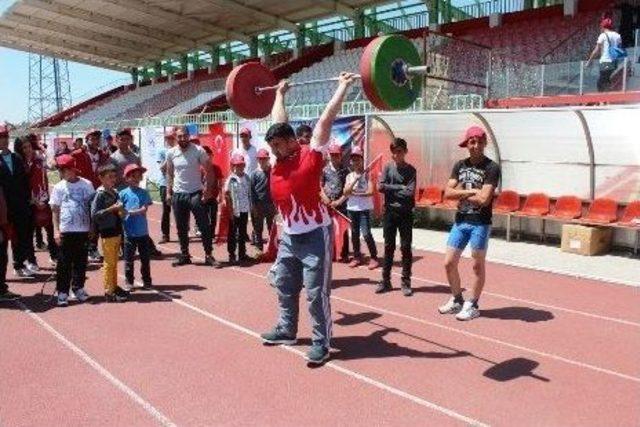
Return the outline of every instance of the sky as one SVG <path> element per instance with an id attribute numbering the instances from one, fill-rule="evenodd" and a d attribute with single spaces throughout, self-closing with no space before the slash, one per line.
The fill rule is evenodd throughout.
<path id="1" fill-rule="evenodd" d="M 28 108 L 29 66 L 28 53 L 0 47 L 0 92 L 3 102 L 0 102 L 0 122 L 6 121 L 14 123 L 27 120 Z M 87 65 L 69 62 L 69 71 L 72 101 L 74 105 L 89 97 L 97 95 L 119 85 L 130 83 L 130 78 L 128 74 L 89 66 Z"/>

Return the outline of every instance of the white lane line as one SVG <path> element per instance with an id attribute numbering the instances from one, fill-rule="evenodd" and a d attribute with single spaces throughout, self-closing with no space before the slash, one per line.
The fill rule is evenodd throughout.
<path id="1" fill-rule="evenodd" d="M 475 419 L 468 417 L 457 412 L 394 387 L 353 370 L 344 367 L 336 363 L 331 361 L 323 365 L 336 371 L 367 384 L 399 397 L 410 401 L 426 408 L 431 409 L 463 422 L 469 425 L 481 427 L 488 427 L 488 425 Z M 215 321 L 234 330 L 252 337 L 261 340 L 260 334 L 257 332 L 205 310 L 179 299 L 174 298 L 169 294 L 153 288 L 153 291 L 170 301 L 201 315 L 207 318 Z M 297 348 L 286 346 L 278 346 L 278 348 L 295 354 L 302 358 L 305 358 L 305 353 Z M 141 282 L 135 282 L 141 286 Z"/>
<path id="2" fill-rule="evenodd" d="M 612 317 L 595 314 L 587 312 L 548 304 L 540 303 L 535 301 L 517 298 L 488 291 L 483 291 L 483 295 L 487 295 L 506 300 L 523 303 L 539 307 L 562 311 L 573 314 L 621 324 L 628 325 L 626 326 L 640 327 L 640 323 Z M 419 281 L 436 285 L 449 286 L 447 282 L 441 282 L 415 276 L 412 275 L 412 280 Z M 392 272 L 392 275 L 401 277 L 401 274 L 396 272 Z"/>
<path id="3" fill-rule="evenodd" d="M 113 385 L 141 407 L 163 426 L 175 426 L 175 424 L 166 416 L 151 404 L 120 380 L 84 351 L 73 343 L 42 318 L 32 311 L 22 302 L 18 300 L 16 304 L 35 321 L 63 344 L 66 348 L 70 350 L 82 359 L 87 364 L 105 378 Z"/>
<path id="4" fill-rule="evenodd" d="M 533 305 L 538 307 L 562 311 L 573 314 L 616 323 L 634 327 L 640 327 L 640 323 L 612 317 L 600 315 L 578 310 L 552 305 L 534 301 L 509 296 L 488 291 L 483 291 L 483 295 L 490 296 L 501 299 Z M 414 280 L 437 285 L 448 286 L 448 283 L 436 281 L 412 275 L 411 278 Z M 401 277 L 401 274 L 396 272 L 392 272 L 392 275 Z M 532 269 L 527 266 L 515 266 L 527 269 Z M 150 219 L 151 221 L 160 223 L 160 221 L 154 219 Z M 606 281 L 606 279 L 592 279 L 599 281 Z M 540 269 L 533 269 L 537 271 L 547 271 Z M 361 266 L 360 269 L 365 269 L 366 267 Z M 555 273 L 552 271 L 547 272 Z"/>
<path id="5" fill-rule="evenodd" d="M 640 377 L 636 377 L 604 368 L 567 358 L 551 353 L 541 351 L 478 334 L 440 324 L 397 312 L 378 307 L 341 297 L 332 294 L 331 298 L 336 300 L 376 311 L 382 313 L 428 325 L 474 338 L 537 355 L 583 368 L 610 375 L 635 382 L 640 383 Z M 266 279 L 266 276 L 234 267 L 233 270 L 249 275 Z"/>

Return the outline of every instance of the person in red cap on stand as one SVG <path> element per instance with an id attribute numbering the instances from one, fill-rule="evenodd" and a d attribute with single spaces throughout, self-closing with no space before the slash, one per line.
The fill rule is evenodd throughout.
<path id="1" fill-rule="evenodd" d="M 442 314 L 455 314 L 458 320 L 472 320 L 480 315 L 478 303 L 485 283 L 485 261 L 491 229 L 492 211 L 492 201 L 501 176 L 500 166 L 483 154 L 487 144 L 486 132 L 480 126 L 470 126 L 459 146 L 468 150 L 470 156 L 457 162 L 454 166 L 444 194 L 445 198 L 458 200 L 458 206 L 454 224 L 449 235 L 445 260 L 445 267 L 452 294 L 451 298 L 437 310 Z M 467 245 L 471 245 L 471 254 L 473 261 L 474 280 L 471 298 L 465 301 L 462 295 L 461 283 L 458 267 L 460 257 Z"/>
<path id="2" fill-rule="evenodd" d="M 248 217 L 251 209 L 251 202 L 250 198 L 251 188 L 251 184 L 249 176 L 245 172 L 245 160 L 243 156 L 238 153 L 231 156 L 231 174 L 227 179 L 224 187 L 225 197 L 225 202 L 230 213 L 229 226 L 229 232 L 227 240 L 227 247 L 229 255 L 229 263 L 233 265 L 236 261 L 236 246 L 238 249 L 238 261 L 245 262 L 249 260 L 246 252 L 247 232 Z"/>
<path id="3" fill-rule="evenodd" d="M 600 23 L 601 34 L 599 36 L 595 47 L 588 58 L 585 66 L 588 68 L 595 57 L 600 53 L 600 64 L 599 77 L 597 83 L 597 88 L 599 92 L 605 92 L 611 90 L 611 77 L 618 65 L 618 57 L 612 57 L 612 48 L 622 48 L 622 40 L 620 34 L 613 30 L 613 23 L 611 17 L 604 17 Z"/>
<path id="4" fill-rule="evenodd" d="M 256 238 L 256 247 L 258 251 L 255 258 L 259 259 L 262 255 L 264 245 L 263 234 L 265 220 L 267 225 L 267 233 L 269 233 L 273 225 L 275 214 L 275 207 L 271 198 L 270 187 L 270 182 L 271 164 L 269 151 L 263 148 L 259 150 L 257 155 L 259 167 L 251 176 L 251 207 L 253 219 L 253 225 Z"/>
<path id="5" fill-rule="evenodd" d="M 56 272 L 56 288 L 58 295 L 57 306 L 67 306 L 70 287 L 79 302 L 84 302 L 90 299 L 84 288 L 86 278 L 87 260 L 87 244 L 91 225 L 90 204 L 96 191 L 90 181 L 80 177 L 74 158 L 70 155 L 64 155 L 56 157 L 56 163 L 60 172 L 61 180 L 53 188 L 49 203 L 52 209 L 53 217 L 54 234 L 59 248 Z"/>

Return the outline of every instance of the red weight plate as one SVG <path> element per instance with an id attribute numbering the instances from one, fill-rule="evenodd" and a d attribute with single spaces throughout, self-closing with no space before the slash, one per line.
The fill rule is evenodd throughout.
<path id="1" fill-rule="evenodd" d="M 238 116 L 248 119 L 263 118 L 269 115 L 273 106 L 275 99 L 275 91 L 273 90 L 257 93 L 255 88 L 276 85 L 277 81 L 270 69 L 259 62 L 249 62 L 234 68 L 226 79 L 226 96 L 230 107 Z"/>
<path id="2" fill-rule="evenodd" d="M 373 81 L 373 68 L 372 59 L 376 56 L 377 49 L 384 37 L 378 37 L 372 40 L 367 46 L 362 54 L 359 67 L 362 81 L 362 85 L 368 100 L 370 101 L 373 106 L 380 110 L 389 110 L 388 106 L 381 100 Z"/>

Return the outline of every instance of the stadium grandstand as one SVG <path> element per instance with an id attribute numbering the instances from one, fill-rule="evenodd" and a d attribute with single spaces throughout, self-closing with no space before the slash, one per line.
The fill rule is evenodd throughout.
<path id="1" fill-rule="evenodd" d="M 0 362 L 30 365 L 28 374 L 0 376 L 0 425 L 232 425 L 393 425 L 640 426 L 639 316 L 640 254 L 640 0 L 82 0 L 15 0 L 0 16 L 0 46 L 127 73 L 127 79 L 19 131 L 36 134 L 54 159 L 61 147 L 100 129 L 103 138 L 130 131 L 145 171 L 144 183 L 159 203 L 165 137 L 180 127 L 219 157 L 224 175 L 247 133 L 257 149 L 271 150 L 265 139 L 272 118 L 247 116 L 235 111 L 228 78 L 244 64 L 261 64 L 274 78 L 295 84 L 287 94 L 286 107 L 292 125 L 314 125 L 336 92 L 336 77 L 343 71 L 357 74 L 332 130 L 331 143 L 350 155 L 361 147 L 366 175 L 395 158 L 388 148 L 400 138 L 407 142 L 407 161 L 416 167 L 413 249 L 413 300 L 395 291 L 382 303 L 371 287 L 380 281 L 375 266 L 333 264 L 333 295 L 321 294 L 333 303 L 335 354 L 322 372 L 299 368 L 294 361 L 305 355 L 298 345 L 314 345 L 310 338 L 275 354 L 257 344 L 266 317 L 274 317 L 276 296 L 274 271 L 264 264 L 232 266 L 208 274 L 184 265 L 178 274 L 164 257 L 153 261 L 154 289 L 134 292 L 135 310 L 99 306 L 72 311 L 77 319 L 66 318 L 36 294 L 6 309 L 0 302 L 0 340 L 16 342 Z M 431 298 L 451 296 L 451 243 L 444 232 L 458 222 L 460 202 L 445 196 L 456 184 L 452 169 L 465 154 L 462 134 L 480 128 L 488 156 L 502 172 L 489 203 L 491 249 L 482 249 L 482 261 L 462 251 L 461 273 L 488 276 L 480 323 L 444 322 Z M 420 86 L 407 108 L 381 108 L 360 62 L 374 44 L 386 35 L 401 35 L 419 55 L 419 64 L 403 64 L 404 87 L 419 78 Z M 620 56 L 604 84 L 599 58 L 589 59 L 601 35 L 606 21 L 621 35 Z M 384 201 L 373 189 L 372 235 L 380 251 L 392 246 L 382 228 Z M 160 206 L 148 205 L 149 235 L 160 237 Z M 77 383 L 64 382 L 51 366 L 53 360 L 77 370 Z M 163 231 L 158 248 L 171 257 L 179 248 Z M 102 292 L 99 271 L 87 275 L 97 293 Z M 40 329 L 15 316 L 26 313 Z M 472 284 L 465 277 L 461 286 L 468 295 Z M 42 342 L 30 342 L 30 334 L 42 334 Z M 43 410 L 29 408 L 33 395 Z M 277 224 L 268 240 L 277 243 Z M 209 254 L 192 257 L 207 264 Z M 201 168 L 194 173 L 201 189 Z"/>

